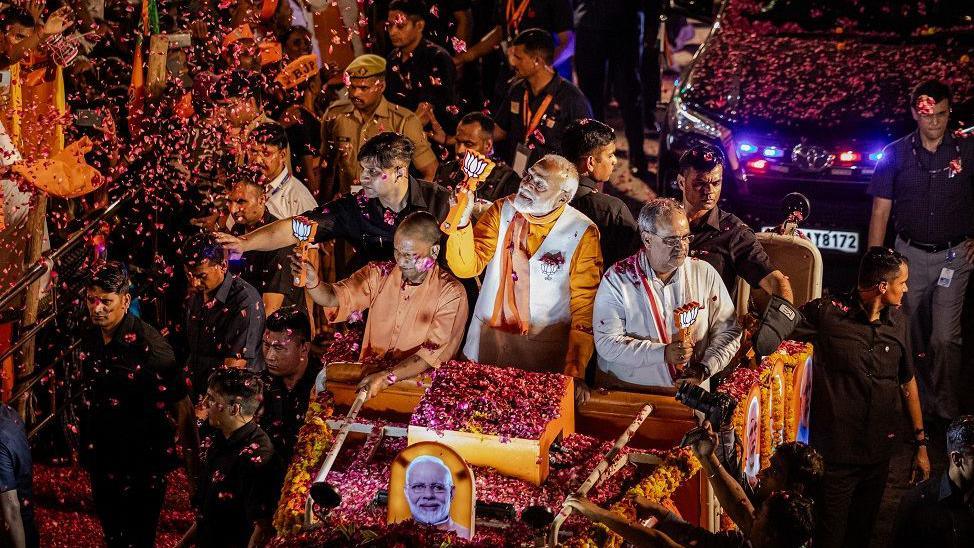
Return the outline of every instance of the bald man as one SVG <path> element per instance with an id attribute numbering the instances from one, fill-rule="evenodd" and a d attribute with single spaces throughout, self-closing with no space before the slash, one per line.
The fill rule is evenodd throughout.
<path id="1" fill-rule="evenodd" d="M 307 289 L 315 302 L 325 307 L 330 322 L 343 322 L 353 320 L 369 309 L 360 358 L 363 362 L 372 363 L 359 385 L 368 389 L 369 399 L 397 381 L 414 377 L 454 357 L 462 339 L 468 313 L 466 296 L 462 285 L 455 277 L 437 264 L 441 235 L 436 218 L 428 212 L 419 211 L 409 215 L 401 222 L 394 235 L 394 261 L 371 262 L 348 278 L 333 284 L 320 283 L 315 270 L 308 262 L 300 263 L 297 255 L 292 257 L 292 272 L 296 277 L 303 268 L 307 277 Z"/>
<path id="2" fill-rule="evenodd" d="M 592 322 L 593 302 L 601 279 L 602 261 L 598 230 L 592 221 L 568 204 L 578 189 L 579 177 L 576 167 L 564 157 L 548 154 L 528 169 L 515 194 L 496 201 L 472 228 L 468 222 L 473 203 L 472 197 L 456 232 L 447 239 L 447 260 L 452 271 L 459 277 L 473 277 L 485 272 L 482 288 L 476 304 L 464 351 L 467 358 L 484 363 L 513 366 L 529 370 L 555 372 L 573 376 L 582 392 L 586 366 L 593 352 Z"/>

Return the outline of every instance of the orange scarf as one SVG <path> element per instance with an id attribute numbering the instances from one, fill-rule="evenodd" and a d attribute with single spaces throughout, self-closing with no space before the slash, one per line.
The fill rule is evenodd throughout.
<path id="1" fill-rule="evenodd" d="M 490 322 L 491 327 L 524 335 L 528 333 L 530 325 L 530 260 L 533 252 L 528 249 L 528 241 L 531 225 L 546 225 L 554 223 L 560 216 L 564 209 L 564 205 L 541 217 L 537 217 L 519 212 L 515 214 L 509 225 L 500 251 L 502 255 L 501 272 L 497 296 L 495 300 L 494 309 Z"/>

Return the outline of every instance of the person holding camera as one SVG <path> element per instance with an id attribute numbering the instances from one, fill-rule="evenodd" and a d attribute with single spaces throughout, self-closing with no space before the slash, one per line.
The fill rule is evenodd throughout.
<path id="1" fill-rule="evenodd" d="M 787 490 L 806 497 L 812 497 L 816 492 L 824 474 L 824 461 L 817 451 L 802 442 L 790 442 L 778 446 L 770 459 L 770 465 L 759 472 L 757 484 L 750 496 L 745 489 L 721 463 L 716 453 L 717 440 L 708 423 L 687 433 L 687 443 L 691 446 L 707 477 L 721 506 L 742 532 L 748 535 L 755 522 L 758 508 L 776 492 Z"/>
<path id="2" fill-rule="evenodd" d="M 910 344 L 908 318 L 900 308 L 907 286 L 909 271 L 907 258 L 892 249 L 871 247 L 862 259 L 858 277 L 858 287 L 847 294 L 813 300 L 802 307 L 803 320 L 789 338 L 814 344 L 810 413 L 798 428 L 808 427 L 808 443 L 822 454 L 826 464 L 822 490 L 816 501 L 816 546 L 826 548 L 844 546 L 868 546 L 889 473 L 891 455 L 901 437 L 901 413 L 905 406 L 913 431 L 907 441 L 915 445 L 912 475 L 914 480 L 925 480 L 931 473 Z"/>
<path id="3" fill-rule="evenodd" d="M 677 548 L 686 546 L 769 548 L 802 548 L 808 545 L 812 535 L 813 523 L 812 501 L 793 491 L 779 491 L 771 494 L 762 504 L 746 528 L 739 523 L 740 529 L 713 533 L 688 523 L 664 507 L 641 496 L 636 497 L 638 519 L 656 519 L 655 527 L 628 521 L 623 515 L 600 508 L 583 497 L 570 496 L 566 502 L 569 506 L 594 521 L 601 523 L 633 545 L 641 547 L 660 547 Z"/>

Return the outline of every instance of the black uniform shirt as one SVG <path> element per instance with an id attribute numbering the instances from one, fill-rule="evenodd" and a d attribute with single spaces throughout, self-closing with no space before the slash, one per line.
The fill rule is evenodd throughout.
<path id="1" fill-rule="evenodd" d="M 206 448 L 198 495 L 199 513 L 197 520 L 197 534 L 198 544 L 203 547 L 247 547 L 256 520 L 272 518 L 278 502 L 283 478 L 283 468 L 268 436 L 258 425 L 255 419 L 235 431 L 227 438 L 219 431 L 213 433 L 204 444 Z"/>
<path id="2" fill-rule="evenodd" d="M 456 76 L 456 71 L 451 57 L 444 48 L 424 39 L 407 58 L 399 48 L 391 51 L 387 58 L 385 99 L 414 111 L 422 101 L 432 104 L 438 122 L 450 133 L 454 131 L 458 119 L 459 107 L 454 93 Z"/>
<path id="3" fill-rule="evenodd" d="M 591 118 L 592 112 L 587 98 L 574 84 L 555 74 L 551 81 L 537 95 L 533 94 L 527 81 L 522 79 L 516 80 L 509 89 L 506 100 L 500 104 L 495 118 L 498 126 L 507 132 L 506 143 L 509 150 L 507 160 L 513 165 L 514 154 L 517 144 L 526 144 L 531 150 L 527 165 L 529 167 L 547 153 L 560 154 L 562 137 L 565 130 L 572 121 L 584 118 Z M 551 100 L 534 130 L 526 136 L 527 129 L 544 103 L 547 96 L 551 96 Z M 524 120 L 526 112 L 530 114 L 527 125 Z M 523 103 L 527 92 L 527 106 Z"/>
<path id="4" fill-rule="evenodd" d="M 547 31 L 555 35 L 562 32 L 573 30 L 574 16 L 571 0 L 497 0 L 494 13 L 496 22 L 504 31 L 504 36 L 513 39 L 519 32 L 532 28 L 539 28 Z M 508 19 L 507 14 L 508 4 L 512 3 L 515 12 L 523 2 L 528 2 L 519 20 Z"/>
<path id="5" fill-rule="evenodd" d="M 974 546 L 974 505 L 966 501 L 963 491 L 952 482 L 946 470 L 939 479 L 933 477 L 916 486 L 902 497 L 900 504 L 894 529 L 893 547 L 897 548 L 958 548 Z"/>
<path id="6" fill-rule="evenodd" d="M 826 462 L 846 464 L 875 464 L 889 458 L 894 448 L 894 442 L 902 438 L 903 417 L 900 386 L 914 378 L 907 317 L 900 309 L 886 307 L 877 322 L 870 322 L 858 296 L 858 291 L 832 298 L 823 297 L 805 304 L 801 309 L 805 319 L 792 334 L 791 339 L 814 343 L 811 402 L 809 422 L 809 444 L 821 453 Z"/>
<path id="7" fill-rule="evenodd" d="M 393 259 L 393 237 L 396 227 L 406 216 L 416 211 L 428 211 L 442 222 L 449 210 L 450 192 L 437 184 L 410 177 L 406 207 L 398 213 L 393 212 L 382 205 L 378 198 L 368 199 L 364 194 L 346 195 L 304 214 L 310 219 L 318 223 L 315 242 L 324 242 L 334 239 L 343 239 L 356 249 L 357 254 L 347 267 L 351 273 L 371 261 L 387 261 Z"/>
<path id="8" fill-rule="evenodd" d="M 256 289 L 259 294 L 271 293 L 282 294 L 284 299 L 281 307 L 302 305 L 304 292 L 293 284 L 293 278 L 290 268 L 290 256 L 293 252 L 294 246 L 289 246 L 271 251 L 250 251 L 243 253 L 239 260 L 230 262 L 230 270 Z M 264 218 L 256 225 L 248 227 L 236 223 L 231 230 L 232 235 L 240 236 L 258 228 L 276 221 L 275 217 L 265 210 Z"/>
<path id="9" fill-rule="evenodd" d="M 82 451 L 87 463 L 92 465 L 97 458 L 101 468 L 125 470 L 132 466 L 153 472 L 166 471 L 178 462 L 175 450 L 175 418 L 171 405 L 187 397 L 186 373 L 177 366 L 172 348 L 156 329 L 127 312 L 108 344 L 104 343 L 100 328 L 92 326 L 83 334 L 79 353 L 84 373 L 85 392 L 80 433 Z"/>
<path id="10" fill-rule="evenodd" d="M 264 371 L 264 387 L 263 412 L 260 418 L 260 425 L 268 435 L 285 466 L 289 466 L 299 430 L 303 424 L 305 416 L 320 367 L 309 361 L 305 373 L 291 389 L 287 388 L 282 378 Z"/>
<path id="11" fill-rule="evenodd" d="M 693 237 L 690 247 L 690 255 L 705 261 L 715 268 L 720 275 L 732 299 L 736 298 L 737 276 L 741 277 L 752 287 L 757 287 L 762 279 L 775 270 L 762 246 L 757 240 L 752 229 L 737 217 L 714 207 L 706 216 L 691 224 L 691 233 Z"/>
<path id="12" fill-rule="evenodd" d="M 892 216 L 896 232 L 904 238 L 927 244 L 942 245 L 948 243 L 957 243 L 974 234 L 974 165 L 974 141 L 956 138 L 948 132 L 935 152 L 929 152 L 920 143 L 920 139 L 915 132 L 886 146 L 868 188 L 871 195 L 892 200 Z M 960 172 L 951 176 L 950 162 L 960 160 Z"/>
<path id="13" fill-rule="evenodd" d="M 16 490 L 20 508 L 20 512 L 26 540 L 26 546 L 35 547 L 39 545 L 37 528 L 33 508 L 36 503 L 33 496 L 31 449 L 24 424 L 15 410 L 5 404 L 0 404 L 0 494 Z"/>
<path id="14" fill-rule="evenodd" d="M 601 249 L 606 269 L 615 263 L 634 254 L 640 247 L 639 231 L 630 211 L 620 199 L 600 192 L 597 183 L 587 176 L 581 176 L 577 193 L 570 202 L 571 206 L 577 209 L 595 223 L 599 231 Z"/>
<path id="15" fill-rule="evenodd" d="M 261 365 L 261 349 L 264 319 L 263 303 L 257 290 L 241 278 L 228 272 L 210 301 L 200 292 L 191 294 L 188 299 L 185 324 L 189 357 L 187 361 L 195 394 L 204 394 L 208 375 L 228 358 L 245 359 L 249 369 L 258 370 Z"/>

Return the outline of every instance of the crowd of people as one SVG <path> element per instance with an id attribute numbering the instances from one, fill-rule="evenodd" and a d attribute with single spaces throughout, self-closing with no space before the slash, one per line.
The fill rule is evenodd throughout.
<path id="1" fill-rule="evenodd" d="M 719 143 L 693 145 L 680 158 L 677 182 L 682 196 L 633 204 L 616 195 L 609 181 L 618 163 L 615 130 L 604 122 L 609 96 L 619 101 L 630 167 L 637 176 L 648 173 L 644 147 L 659 89 L 655 44 L 659 2 L 564 0 L 336 2 L 145 2 L 142 7 L 106 0 L 99 8 L 28 1 L 0 11 L 0 65 L 23 65 L 52 51 L 52 36 L 69 41 L 81 54 L 63 69 L 69 107 L 76 113 L 66 138 L 90 137 L 96 144 L 85 159 L 110 181 L 90 197 L 93 203 L 136 191 L 112 232 L 108 261 L 92 266 L 82 285 L 87 318 L 79 352 L 87 385 L 79 429 L 82 462 L 90 474 L 95 504 L 108 546 L 153 546 L 169 471 L 185 466 L 197 515 L 181 546 L 263 546 L 274 534 L 271 520 L 309 399 L 324 372 L 311 347 L 342 323 L 365 323 L 359 358 L 366 366 L 360 386 L 370 399 L 398 381 L 418 377 L 454 358 L 574 376 L 578 405 L 596 388 L 643 390 L 692 384 L 712 389 L 734 363 L 746 338 L 735 304 L 738 279 L 779 299 L 794 320 L 789 338 L 814 342 L 814 391 L 808 444 L 783 444 L 751 493 L 713 456 L 716 435 L 703 426 L 692 445 L 723 506 L 739 528 L 739 535 L 711 537 L 645 500 L 641 505 L 656 527 L 628 522 L 579 498 L 570 504 L 641 546 L 681 546 L 707 542 L 766 547 L 868 545 L 896 446 L 915 444 L 914 478 L 926 481 L 904 499 L 894 538 L 901 546 L 963 546 L 974 540 L 974 417 L 958 415 L 961 304 L 974 257 L 971 172 L 974 144 L 946 133 L 951 91 L 938 81 L 921 82 L 909 97 L 919 130 L 889 146 L 869 189 L 875 199 L 868 250 L 852 291 L 811 301 L 796 311 L 790 280 L 770 259 L 750 227 L 719 205 L 726 159 Z M 0 503 L 13 546 L 38 545 L 30 500 L 30 453 L 19 419 L 5 407 L 0 415 Z M 169 36 L 164 72 L 139 103 L 127 90 L 133 54 L 152 34 Z M 24 160 L 3 128 L 4 217 L 9 227 L 21 222 L 30 195 L 6 167 Z M 947 426 L 949 466 L 942 478 L 931 480 L 924 415 Z M 464 157 L 488 157 L 493 170 L 474 191 L 465 184 Z M 78 205 L 54 205 L 48 223 L 61 228 Z M 882 247 L 891 213 L 896 225 L 896 252 Z M 326 26 L 317 16 L 332 7 L 342 12 Z M 459 222 L 441 228 L 451 212 Z"/>

